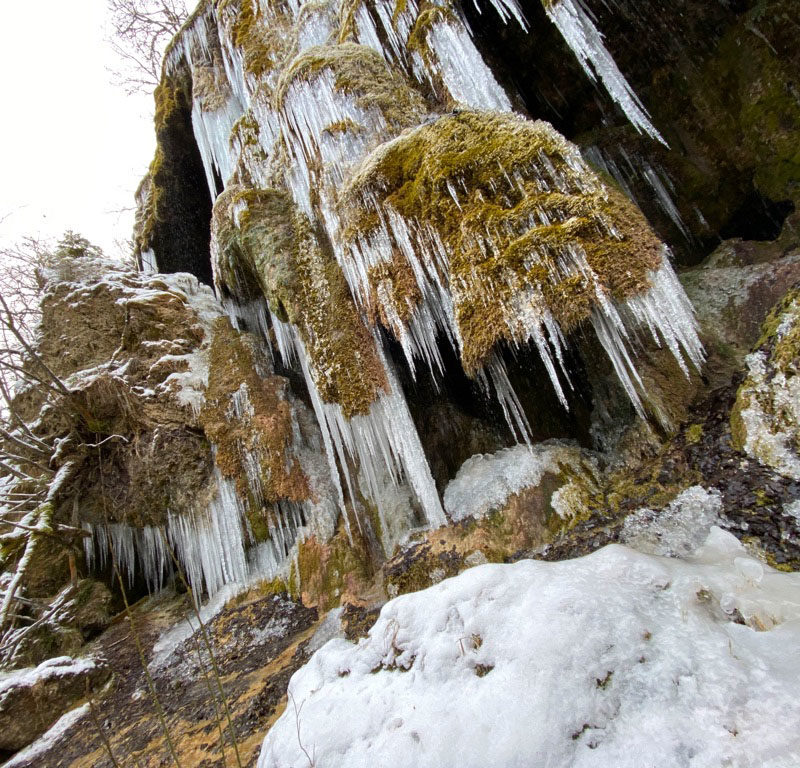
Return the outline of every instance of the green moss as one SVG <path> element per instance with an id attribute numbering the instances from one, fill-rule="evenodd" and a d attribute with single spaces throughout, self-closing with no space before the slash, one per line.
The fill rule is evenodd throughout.
<path id="1" fill-rule="evenodd" d="M 686 150 L 665 155 L 665 164 L 675 178 L 680 178 L 681 198 L 686 201 L 684 219 L 689 222 L 693 204 L 700 207 L 711 231 L 723 226 L 754 186 L 772 200 L 800 199 L 800 101 L 795 93 L 800 59 L 791 20 L 796 14 L 795 0 L 768 0 L 740 14 L 712 49 L 696 52 L 692 66 L 668 64 L 654 76 L 650 98 L 656 125 L 672 125 Z"/>
<path id="2" fill-rule="evenodd" d="M 744 392 L 743 388 L 740 387 L 736 400 L 730 414 L 731 446 L 738 451 L 742 452 L 747 441 L 747 431 L 742 416 L 742 412 L 747 409 L 749 402 L 749 396 Z"/>
<path id="3" fill-rule="evenodd" d="M 357 310 L 341 270 L 323 236 L 314 229 L 306 216 L 295 207 L 288 193 L 281 190 L 247 190 L 240 187 L 229 187 L 216 202 L 214 215 L 218 246 L 217 272 L 221 281 L 238 297 L 263 293 L 273 313 L 284 322 L 291 322 L 298 328 L 311 361 L 316 385 L 324 401 L 339 404 L 347 417 L 367 412 L 379 394 L 388 387 L 383 366 L 375 348 L 374 340 Z M 238 210 L 238 227 L 233 216 Z"/>
<path id="4" fill-rule="evenodd" d="M 259 363 L 254 345 L 248 337 L 233 330 L 227 318 L 221 318 L 216 322 L 209 354 L 209 376 L 204 405 L 198 419 L 207 437 L 216 447 L 216 463 L 224 476 L 235 480 L 240 495 L 248 501 L 246 506 L 249 523 L 257 542 L 270 538 L 270 523 L 275 525 L 273 505 L 280 501 L 302 502 L 310 497 L 308 482 L 297 458 L 294 443 L 294 418 L 288 397 L 286 380 L 275 376 L 264 378 L 258 375 Z M 234 396 L 242 386 L 246 386 L 248 399 L 253 415 L 246 419 L 231 420 L 229 416 Z M 246 454 L 256 458 L 260 472 L 261 499 L 253 496 L 243 458 Z"/>
<path id="5" fill-rule="evenodd" d="M 300 590 L 305 604 L 318 606 L 322 610 L 328 610 L 340 604 L 344 596 L 362 591 L 371 581 L 374 574 L 368 553 L 363 543 L 357 538 L 352 544 L 340 525 L 340 529 L 331 540 L 323 544 L 313 537 L 300 543 L 298 547 L 298 559 Z"/>
<path id="6" fill-rule="evenodd" d="M 685 439 L 687 444 L 696 444 L 702 439 L 703 433 L 703 424 L 692 424 L 685 430 Z"/>
<path id="7" fill-rule="evenodd" d="M 788 292 L 772 310 L 762 326 L 762 334 L 755 348 L 766 355 L 767 380 L 760 386 L 749 376 L 740 386 L 730 415 L 731 443 L 736 450 L 743 451 L 749 437 L 741 414 L 753 405 L 768 414 L 775 429 L 794 431 L 796 451 L 800 452 L 800 432 L 795 424 L 787 423 L 794 420 L 790 413 L 776 404 L 769 392 L 776 373 L 780 373 L 788 379 L 800 374 L 800 288 Z M 768 461 L 766 456 L 762 456 L 761 461 Z"/>
<path id="8" fill-rule="evenodd" d="M 440 23 L 457 22 L 458 18 L 455 12 L 450 6 L 427 4 L 423 3 L 408 38 L 407 51 L 419 53 L 426 62 L 430 59 L 430 53 L 427 43 L 428 34 L 433 26 Z"/>
<path id="9" fill-rule="evenodd" d="M 283 56 L 283 50 L 286 46 L 286 36 L 283 30 L 275 28 L 281 26 L 274 23 L 274 17 L 268 20 L 263 17 L 263 13 L 256 0 L 218 0 L 217 11 L 219 18 L 231 18 L 230 32 L 233 43 L 243 51 L 244 70 L 260 78 L 274 69 Z"/>
<path id="10" fill-rule="evenodd" d="M 456 319 L 463 344 L 461 361 L 467 373 L 475 374 L 490 356 L 496 343 L 526 335 L 518 319 L 525 303 L 533 313 L 549 311 L 567 333 L 587 319 L 598 302 L 595 285 L 582 271 L 567 268 L 575 248 L 585 253 L 586 261 L 613 300 L 619 301 L 649 289 L 649 272 L 660 265 L 664 249 L 637 208 L 615 188 L 606 185 L 581 163 L 577 150 L 547 124 L 507 114 L 465 111 L 419 127 L 380 147 L 367 158 L 346 190 L 343 211 L 348 214 L 347 240 L 371 233 L 378 225 L 370 199 L 393 208 L 420 231 L 431 228 L 442 241 L 449 257 L 449 273 L 442 276 L 454 289 Z M 420 299 L 405 288 L 394 286 L 395 305 L 413 304 Z"/>

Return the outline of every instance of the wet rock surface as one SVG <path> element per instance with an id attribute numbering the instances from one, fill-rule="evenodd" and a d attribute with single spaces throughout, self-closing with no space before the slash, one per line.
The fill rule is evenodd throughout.
<path id="1" fill-rule="evenodd" d="M 317 624 L 317 611 L 303 607 L 280 594 L 241 597 L 205 623 L 205 638 L 185 597 L 154 597 L 132 608 L 133 624 L 123 615 L 89 649 L 113 660 L 114 678 L 106 690 L 93 696 L 94 717 L 91 709 L 63 738 L 56 740 L 52 747 L 20 765 L 82 768 L 112 767 L 109 748 L 120 765 L 134 760 L 140 766 L 161 766 L 169 754 L 162 724 L 145 676 L 133 636 L 134 627 L 145 654 L 156 694 L 176 753 L 182 765 L 211 766 L 235 765 L 228 714 L 234 730 L 242 766 L 254 765 L 264 732 L 285 706 L 287 680 L 309 657 L 305 649 Z M 172 639 L 160 656 L 157 640 L 172 628 Z M 194 622 L 195 632 L 182 631 L 183 616 Z M 219 696 L 220 684 L 226 697 L 227 712 Z M 74 700 L 85 696 L 81 687 Z M 213 650 L 213 662 L 208 653 L 208 645 Z"/>
<path id="2" fill-rule="evenodd" d="M 88 658 L 74 659 L 68 656 L 51 658 L 37 667 L 20 670 L 0 677 L 0 755 L 17 751 L 30 743 L 49 728 L 72 704 L 88 695 L 94 695 L 111 674 L 111 670 L 107 662 Z"/>

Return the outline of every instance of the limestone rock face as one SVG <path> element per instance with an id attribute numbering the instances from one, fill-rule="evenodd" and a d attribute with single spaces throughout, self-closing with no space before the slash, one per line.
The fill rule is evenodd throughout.
<path id="1" fill-rule="evenodd" d="M 30 387 L 18 391 L 13 404 L 34 434 L 55 445 L 52 465 L 73 467 L 70 479 L 53 503 L 53 523 L 75 529 L 84 530 L 85 567 L 115 580 L 115 568 L 128 580 L 128 588 L 159 589 L 175 568 L 174 555 L 192 589 L 212 593 L 231 581 L 243 582 L 252 570 L 272 579 L 283 566 L 300 528 L 306 525 L 323 539 L 332 536 L 338 511 L 317 428 L 283 378 L 274 374 L 269 350 L 234 328 L 210 289 L 190 274 L 156 275 L 132 271 L 98 256 L 92 250 L 56 254 L 44 272 L 40 330 L 35 348 L 40 360 L 61 383 L 60 388 Z M 30 597 L 51 597 L 71 578 L 68 542 L 45 536 L 26 561 L 26 590 Z M 25 537 L 18 532 L 4 540 L 10 567 L 22 556 Z"/>
<path id="2" fill-rule="evenodd" d="M 87 691 L 97 690 L 111 674 L 110 667 L 90 659 L 73 659 L 67 656 L 50 659 L 37 667 L 16 671 L 0 678 L 0 750 L 14 752 L 24 747 L 45 731 L 74 703 L 85 696 Z"/>
<path id="3" fill-rule="evenodd" d="M 208 372 L 207 352 L 213 333 L 213 323 L 222 313 L 211 292 L 189 274 L 156 278 L 121 269 L 119 265 L 93 257 L 62 258 L 46 275 L 38 353 L 71 392 L 69 403 L 53 397 L 50 402 L 29 403 L 41 411 L 36 426 L 43 434 L 63 434 L 62 461 L 74 451 L 88 453 L 89 465 L 82 471 L 76 490 L 80 495 L 80 522 L 128 522 L 140 525 L 163 521 L 168 507 L 176 513 L 192 509 L 207 482 L 211 461 L 209 445 L 198 433 L 196 415 L 202 403 Z M 103 462 L 103 484 L 99 482 L 100 456 Z M 105 443 L 92 450 L 84 445 Z M 27 414 L 33 422 L 35 414 L 31 409 Z"/>

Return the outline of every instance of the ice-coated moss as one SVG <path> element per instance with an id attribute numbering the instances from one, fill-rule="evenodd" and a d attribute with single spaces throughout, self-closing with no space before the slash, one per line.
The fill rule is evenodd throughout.
<path id="1" fill-rule="evenodd" d="M 218 287 L 240 297 L 262 292 L 272 312 L 284 322 L 290 322 L 298 328 L 311 362 L 316 385 L 324 401 L 340 404 L 346 417 L 367 412 L 379 393 L 387 388 L 386 374 L 375 347 L 375 341 L 356 308 L 340 268 L 329 248 L 307 217 L 294 206 L 288 193 L 274 189 L 262 190 L 230 186 L 215 204 L 214 224 L 218 250 L 216 268 Z"/>
<path id="2" fill-rule="evenodd" d="M 498 340 L 514 341 L 520 334 L 514 317 L 524 311 L 549 311 L 566 334 L 588 318 L 603 296 L 618 302 L 649 289 L 649 273 L 660 265 L 664 249 L 637 208 L 615 188 L 602 182 L 582 161 L 577 150 L 545 122 L 533 122 L 514 115 L 465 110 L 422 125 L 381 146 L 366 159 L 347 189 L 343 209 L 349 220 L 345 236 L 351 243 L 373 234 L 382 223 L 374 208 L 392 209 L 413 226 L 434 230 L 447 255 L 447 279 L 453 296 L 465 370 L 474 374 L 486 361 Z M 416 301 L 408 286 L 392 285 L 397 304 Z"/>
<path id="3" fill-rule="evenodd" d="M 234 44 L 243 51 L 244 70 L 259 78 L 273 69 L 280 58 L 279 52 L 281 47 L 280 40 L 270 33 L 275 30 L 266 23 L 259 5 L 256 0 L 218 0 L 215 8 L 220 18 L 229 20 L 231 38 Z"/>
<path id="4" fill-rule="evenodd" d="M 426 111 L 422 98 L 408 86 L 404 79 L 390 70 L 382 56 L 371 48 L 353 43 L 344 43 L 337 45 L 314 46 L 299 56 L 282 72 L 277 88 L 276 104 L 281 107 L 292 82 L 299 80 L 311 82 L 323 71 L 328 70 L 333 73 L 335 90 L 353 97 L 357 105 L 363 109 L 379 109 L 387 124 L 400 128 L 415 124 L 422 118 Z"/>

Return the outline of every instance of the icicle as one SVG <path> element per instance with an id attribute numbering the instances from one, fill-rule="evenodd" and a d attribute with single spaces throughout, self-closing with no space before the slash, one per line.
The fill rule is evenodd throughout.
<path id="1" fill-rule="evenodd" d="M 97 524 L 83 523 L 81 527 L 91 535 L 84 538 L 84 550 L 88 571 L 102 570 L 116 563 L 129 588 L 134 584 L 138 572 L 140 572 L 150 592 L 157 592 L 163 587 L 165 575 L 171 568 L 164 542 L 163 530 L 153 526 L 138 528 L 123 523 Z M 113 551 L 113 562 L 110 555 Z"/>
<path id="2" fill-rule="evenodd" d="M 167 534 L 177 556 L 185 568 L 187 580 L 194 591 L 201 593 L 203 589 L 211 596 L 227 583 L 245 583 L 248 573 L 246 562 L 243 524 L 245 509 L 237 494 L 234 482 L 224 477 L 215 465 L 213 472 L 216 492 L 205 512 L 189 516 L 170 515 L 168 519 Z"/>
<path id="3" fill-rule="evenodd" d="M 141 271 L 145 273 L 153 273 L 158 272 L 158 269 L 156 261 L 155 253 L 153 249 L 149 249 L 140 251 Z"/>
<path id="4" fill-rule="evenodd" d="M 637 389 L 642 387 L 642 382 L 628 353 L 625 342 L 626 334 L 624 327 L 611 322 L 608 316 L 596 308 L 590 319 L 595 333 L 611 362 L 618 378 L 635 409 L 638 416 L 645 421 L 646 417 Z"/>
<path id="5" fill-rule="evenodd" d="M 308 216 L 312 217 L 311 190 L 331 200 L 322 203 L 332 213 L 336 193 L 344 182 L 346 171 L 359 161 L 376 137 L 386 137 L 387 125 L 378 107 L 365 109 L 357 105 L 353 98 L 337 90 L 334 85 L 334 74 L 328 69 L 323 69 L 309 82 L 299 79 L 293 81 L 287 89 L 280 117 L 282 133 L 295 164 L 286 179 L 295 201 Z M 338 124 L 360 126 L 358 131 L 328 131 L 329 126 Z M 322 169 L 321 179 L 311 172 L 311 168 L 320 164 Z M 335 217 L 329 212 L 329 224 L 336 230 Z"/>
<path id="6" fill-rule="evenodd" d="M 405 60 L 406 46 L 410 33 L 419 14 L 419 8 L 417 0 L 406 0 L 402 12 L 396 13 L 398 7 L 393 0 L 377 0 L 372 7 L 380 20 L 385 37 L 389 44 L 389 51 L 383 44 L 365 4 L 361 4 L 356 15 L 357 29 L 357 36 L 360 43 L 371 47 L 396 64 L 401 64 Z"/>
<path id="7" fill-rule="evenodd" d="M 531 444 L 531 434 L 530 425 L 508 377 L 506 366 L 501 357 L 496 352 L 492 358 L 478 374 L 478 381 L 486 394 L 490 396 L 489 380 L 494 388 L 495 397 L 501 406 L 507 423 L 515 439 L 520 443 Z"/>
<path id="8" fill-rule="evenodd" d="M 528 24 L 521 9 L 516 0 L 489 0 L 489 1 L 505 24 L 508 23 L 509 19 L 513 17 L 524 30 L 528 31 Z M 481 12 L 479 5 L 475 2 L 476 9 Z"/>
<path id="9" fill-rule="evenodd" d="M 685 225 L 668 187 L 672 187 L 669 178 L 663 170 L 658 171 L 645 160 L 636 156 L 631 157 L 621 146 L 616 149 L 624 163 L 623 168 L 612 158 L 598 147 L 593 145 L 583 150 L 586 159 L 595 166 L 612 176 L 631 200 L 638 202 L 632 186 L 639 178 L 649 185 L 655 194 L 656 201 L 661 209 L 673 222 L 686 239 L 691 239 L 691 234 Z M 627 170 L 623 169 L 626 164 Z"/>
<path id="10" fill-rule="evenodd" d="M 684 357 L 699 371 L 704 359 L 704 351 L 698 335 L 698 328 L 693 308 L 669 262 L 669 252 L 665 247 L 661 267 L 647 275 L 652 285 L 648 293 L 630 298 L 623 303 L 623 311 L 629 312 L 636 324 L 647 325 L 656 341 L 662 340 L 678 362 L 687 377 L 689 373 Z"/>
<path id="11" fill-rule="evenodd" d="M 678 209 L 674 202 L 670 193 L 655 170 L 648 163 L 643 162 L 643 176 L 655 192 L 657 201 L 662 209 L 670 218 L 686 239 L 690 239 L 690 234 L 685 225 Z"/>
<path id="12" fill-rule="evenodd" d="M 235 167 L 236 157 L 230 146 L 229 138 L 234 125 L 244 112 L 244 108 L 232 93 L 225 105 L 220 109 L 213 111 L 205 111 L 195 98 L 192 109 L 192 122 L 195 139 L 201 156 L 212 201 L 220 191 L 215 180 L 215 174 L 222 180 L 223 186 L 232 174 Z"/>
<path id="13" fill-rule="evenodd" d="M 546 14 L 556 26 L 573 52 L 587 75 L 594 81 L 599 77 L 609 94 L 620 107 L 634 127 L 640 132 L 644 132 L 666 146 L 666 142 L 652 124 L 645 109 L 621 72 L 603 43 L 603 38 L 583 4 L 582 0 L 556 0 L 544 3 Z"/>
<path id="14" fill-rule="evenodd" d="M 507 96 L 492 74 L 463 26 L 449 23 L 441 23 L 433 26 L 429 32 L 427 40 L 429 48 L 434 52 L 438 61 L 438 71 L 453 100 L 466 106 L 478 109 L 505 111 L 511 111 L 511 104 Z"/>
<path id="15" fill-rule="evenodd" d="M 312 47 L 326 44 L 334 35 L 336 27 L 336 22 L 331 5 L 322 5 L 312 0 L 305 3 L 300 10 L 296 24 L 297 36 L 297 44 L 295 55 L 299 55 Z"/>
<path id="16" fill-rule="evenodd" d="M 350 459 L 356 460 L 374 501 L 379 498 L 384 468 L 388 472 L 397 484 L 404 476 L 414 491 L 430 526 L 443 525 L 445 519 L 426 457 L 402 391 L 389 361 L 380 353 L 389 383 L 389 392 L 380 394 L 367 414 L 346 418 L 338 404 L 323 402 L 318 392 L 303 343 L 296 330 L 273 317 L 273 322 L 284 326 L 279 333 L 293 348 L 286 353 L 300 362 L 320 427 L 332 477 L 338 477 L 336 462 L 338 458 L 350 498 L 354 498 L 352 481 L 348 467 Z M 342 513 L 347 524 L 342 487 L 338 485 Z M 285 344 L 278 342 L 279 350 Z"/>

